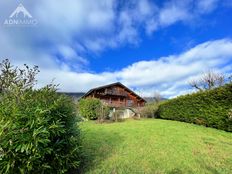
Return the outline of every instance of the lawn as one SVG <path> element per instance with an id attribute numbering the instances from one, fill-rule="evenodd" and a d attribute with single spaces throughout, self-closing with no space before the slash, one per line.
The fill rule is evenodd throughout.
<path id="1" fill-rule="evenodd" d="M 106 174 L 128 174 L 126 173 L 137 174 L 143 173 L 150 174 L 161 174 L 166 173 L 170 174 L 193 173 L 206 174 L 204 173 L 223 174 L 232 174 L 232 133 L 225 132 L 223 131 L 196 125 L 173 121 L 154 119 L 145 119 L 143 120 L 130 120 L 118 123 L 113 123 L 97 124 L 93 122 L 87 122 L 81 123 L 81 127 L 83 139 L 83 145 L 86 158 L 86 162 L 83 173 Z"/>

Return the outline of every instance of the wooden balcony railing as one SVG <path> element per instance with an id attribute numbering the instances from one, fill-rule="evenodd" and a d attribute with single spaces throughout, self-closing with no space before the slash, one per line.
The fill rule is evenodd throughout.
<path id="1" fill-rule="evenodd" d="M 137 107 L 137 104 L 135 103 L 119 102 L 113 101 L 108 101 L 104 100 L 104 103 L 109 106 L 112 107 Z"/>
<path id="2" fill-rule="evenodd" d="M 124 92 L 113 90 L 106 90 L 104 94 L 106 95 L 110 95 L 121 96 L 127 97 L 129 95 L 125 92 Z"/>

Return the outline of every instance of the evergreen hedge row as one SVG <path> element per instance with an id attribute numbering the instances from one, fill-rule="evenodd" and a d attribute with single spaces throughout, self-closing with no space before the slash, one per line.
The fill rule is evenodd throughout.
<path id="1" fill-rule="evenodd" d="M 231 113 L 232 107 L 232 84 L 227 84 L 225 86 L 210 90 L 204 91 L 199 92 L 178 97 L 167 101 L 160 105 L 158 112 L 158 117 L 165 119 L 175 120 L 184 122 L 193 123 L 224 130 L 232 132 L 232 117 Z"/>

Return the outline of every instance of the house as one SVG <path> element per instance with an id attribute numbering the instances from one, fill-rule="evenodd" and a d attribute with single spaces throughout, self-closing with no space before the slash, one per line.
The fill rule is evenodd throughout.
<path id="1" fill-rule="evenodd" d="M 116 82 L 118 83 L 115 83 L 99 87 L 89 90 L 82 98 L 97 98 L 104 102 L 106 104 L 111 107 L 118 108 L 125 108 L 134 107 L 132 108 L 140 107 L 144 106 L 146 102 L 147 101 L 128 88 L 121 83 L 120 82 Z"/>

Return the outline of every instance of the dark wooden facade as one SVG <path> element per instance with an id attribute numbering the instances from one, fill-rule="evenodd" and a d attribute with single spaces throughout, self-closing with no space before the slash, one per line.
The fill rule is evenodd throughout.
<path id="1" fill-rule="evenodd" d="M 85 94 L 82 98 L 97 98 L 104 102 L 106 104 L 111 107 L 117 107 L 115 108 L 124 107 L 141 107 L 145 105 L 146 101 L 141 97 L 131 90 L 122 84 L 118 82 L 119 83 L 115 83 L 107 85 L 92 89 Z"/>

